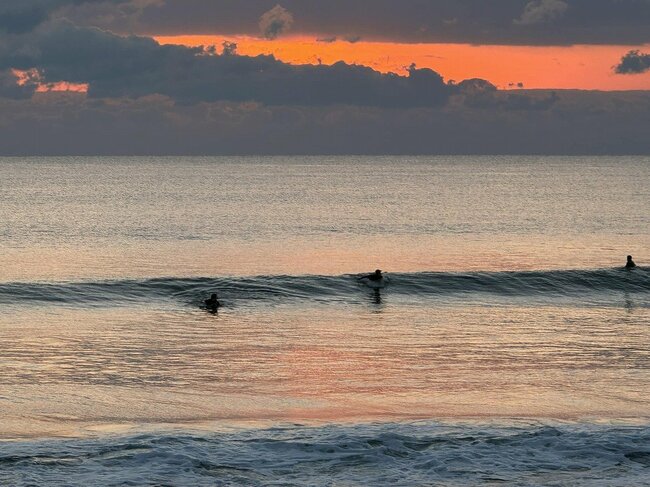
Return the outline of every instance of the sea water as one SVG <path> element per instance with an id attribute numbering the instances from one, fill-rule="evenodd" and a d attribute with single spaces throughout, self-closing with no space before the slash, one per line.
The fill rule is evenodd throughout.
<path id="1" fill-rule="evenodd" d="M 650 485 L 650 157 L 351 157 L 135 158 L 0 158 L 0 439 L 0 485 L 492 485 Z M 356 278 L 377 268 L 386 271 L 390 284 L 380 291 L 367 288 Z M 215 313 L 200 307 L 213 291 L 225 306 Z M 640 267 L 631 271 L 623 269 L 626 255 L 632 254 Z"/>

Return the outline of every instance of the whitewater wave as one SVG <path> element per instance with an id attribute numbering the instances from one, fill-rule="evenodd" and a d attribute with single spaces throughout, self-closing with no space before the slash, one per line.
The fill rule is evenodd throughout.
<path id="1" fill-rule="evenodd" d="M 0 443 L 0 483 L 4 485 L 172 485 L 176 486 L 229 485 L 462 485 L 494 484 L 505 485 L 638 485 L 650 485 L 650 428 L 645 426 L 563 425 L 522 425 L 514 426 L 418 424 L 401 424 L 278 428 L 215 434 L 170 433 L 85 440 Z"/>
<path id="2" fill-rule="evenodd" d="M 184 305 L 197 305 L 208 293 L 218 290 L 221 297 L 232 303 L 298 300 L 355 302 L 363 299 L 370 290 L 353 275 L 333 276 L 280 276 L 197 278 L 160 278 L 140 280 L 116 280 L 73 282 L 20 282 L 0 284 L 0 304 L 18 304 L 28 302 L 59 303 L 73 305 L 101 305 L 173 299 Z M 632 271 L 620 269 L 535 271 L 531 272 L 484 272 L 452 273 L 430 272 L 390 274 L 389 286 L 381 293 L 418 297 L 490 295 L 504 297 L 554 298 L 569 297 L 590 297 L 595 299 L 601 296 L 646 294 L 650 292 L 650 270 L 638 268 Z"/>

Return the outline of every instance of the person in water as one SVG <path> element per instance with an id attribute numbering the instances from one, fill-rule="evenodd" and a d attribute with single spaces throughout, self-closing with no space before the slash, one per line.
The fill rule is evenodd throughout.
<path id="1" fill-rule="evenodd" d="M 636 266 L 635 262 L 632 260 L 632 256 L 628 254 L 627 258 L 627 262 L 625 266 L 627 269 L 635 268 Z"/>
<path id="2" fill-rule="evenodd" d="M 363 279 L 367 279 L 371 281 L 378 282 L 382 280 L 383 278 L 382 271 L 378 269 L 377 268 L 374 273 L 360 277 L 359 280 Z"/>
<path id="3" fill-rule="evenodd" d="M 213 293 L 210 298 L 205 300 L 205 306 L 211 309 L 215 309 L 221 306 L 221 304 L 218 300 L 217 294 Z"/>

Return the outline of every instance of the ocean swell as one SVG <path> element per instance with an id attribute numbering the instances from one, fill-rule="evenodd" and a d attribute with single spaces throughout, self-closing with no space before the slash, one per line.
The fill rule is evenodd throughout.
<path id="1" fill-rule="evenodd" d="M 331 302 L 360 302 L 371 291 L 353 275 L 333 276 L 279 276 L 238 277 L 166 278 L 69 282 L 17 282 L 0 284 L 0 304 L 36 303 L 65 304 L 75 306 L 100 306 L 173 299 L 181 305 L 197 305 L 209 293 L 217 290 L 221 297 L 234 304 L 254 301 L 277 302 L 292 300 L 305 300 Z M 632 271 L 621 269 L 535 271 L 531 272 L 482 272 L 452 273 L 430 272 L 389 274 L 387 286 L 381 294 L 424 298 L 484 296 L 538 298 L 591 298 L 646 294 L 650 293 L 650 270 L 638 268 Z"/>

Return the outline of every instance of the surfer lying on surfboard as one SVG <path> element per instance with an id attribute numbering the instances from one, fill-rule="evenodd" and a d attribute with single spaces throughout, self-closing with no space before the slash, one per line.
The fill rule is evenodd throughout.
<path id="1" fill-rule="evenodd" d="M 358 280 L 362 280 L 366 279 L 374 282 L 378 282 L 382 281 L 384 277 L 381 270 L 377 269 L 374 273 L 359 277 Z"/>
<path id="2" fill-rule="evenodd" d="M 377 269 L 374 273 L 358 277 L 358 281 L 362 282 L 364 284 L 368 287 L 375 289 L 380 289 L 385 287 L 389 278 L 383 275 L 381 270 Z"/>

